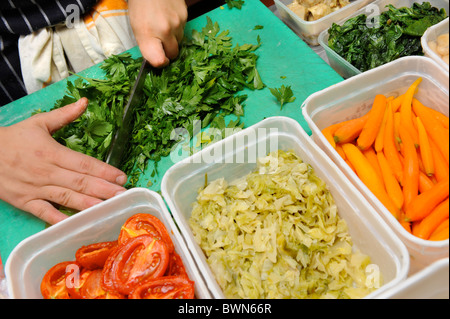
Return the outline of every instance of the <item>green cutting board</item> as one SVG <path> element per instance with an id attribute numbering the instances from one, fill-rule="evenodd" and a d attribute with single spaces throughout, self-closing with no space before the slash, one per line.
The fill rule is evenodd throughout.
<path id="1" fill-rule="evenodd" d="M 297 120 L 307 132 L 311 132 L 301 113 L 301 106 L 308 96 L 344 80 L 276 16 L 258 0 L 246 0 L 242 10 L 221 7 L 191 21 L 187 25 L 185 34 L 190 35 L 193 29 L 199 30 L 206 25 L 206 16 L 210 17 L 214 22 L 218 22 L 222 30 L 229 30 L 235 44 L 256 43 L 259 35 L 263 44 L 256 52 L 259 57 L 257 68 L 267 88 L 259 91 L 244 91 L 248 96 L 245 106 L 245 115 L 242 119 L 246 128 L 268 117 L 277 116 L 285 116 Z M 24 239 L 44 229 L 45 224 L 33 216 L 17 209 L 4 202 L 0 201 L 0 250 L 4 263 L 17 244 Z M 16 123 L 30 116 L 33 111 L 37 109 L 48 110 L 53 106 L 55 101 L 62 97 L 66 88 L 66 79 L 0 108 L 0 126 L 6 126 Z M 148 169 L 142 177 L 139 186 L 148 188 L 155 191 L 159 191 L 162 178 L 164 174 L 173 164 L 170 158 L 163 158 L 158 164 L 158 175 L 152 176 L 153 165 L 149 165 Z M 296 99 L 294 103 L 286 104 L 282 110 L 268 88 L 280 87 L 284 84 L 292 86 Z M 98 78 L 102 76 L 102 71 L 97 65 L 80 73 L 84 76 Z M 130 50 L 134 57 L 140 56 L 140 52 L 137 47 Z M 258 25 L 263 26 L 262 30 L 254 27 Z M 72 76 L 67 80 L 73 80 Z"/>

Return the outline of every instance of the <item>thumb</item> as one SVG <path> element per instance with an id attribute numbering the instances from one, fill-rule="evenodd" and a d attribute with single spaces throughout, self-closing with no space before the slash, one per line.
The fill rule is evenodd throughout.
<path id="1" fill-rule="evenodd" d="M 170 61 L 167 57 L 161 40 L 157 38 L 149 38 L 145 40 L 145 42 L 140 44 L 140 49 L 143 56 L 153 67 L 164 67 L 168 65 Z"/>
<path id="2" fill-rule="evenodd" d="M 52 134 L 75 120 L 83 114 L 88 104 L 88 98 L 82 98 L 76 102 L 54 110 L 50 112 L 41 115 L 45 125 L 50 133 Z"/>

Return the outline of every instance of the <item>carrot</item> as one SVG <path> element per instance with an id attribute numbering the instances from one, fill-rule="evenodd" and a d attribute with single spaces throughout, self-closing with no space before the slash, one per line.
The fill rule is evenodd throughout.
<path id="1" fill-rule="evenodd" d="M 420 220 L 424 218 L 429 215 L 432 210 L 439 204 L 449 196 L 449 180 L 447 177 L 447 180 L 439 182 L 430 189 L 426 191 L 415 197 L 405 209 L 406 218 L 411 221 L 415 221 Z"/>
<path id="2" fill-rule="evenodd" d="M 422 103 L 415 98 L 413 101 L 413 109 L 416 114 L 421 120 L 427 132 L 430 137 L 436 144 L 441 153 L 444 157 L 447 163 L 449 163 L 449 133 L 448 129 L 445 129 L 443 125 L 432 116 L 432 115 Z"/>
<path id="3" fill-rule="evenodd" d="M 435 172 L 434 167 L 434 163 L 433 156 L 429 140 L 428 135 L 422 122 L 420 118 L 421 117 L 417 117 L 417 126 L 419 134 L 420 152 L 421 157 L 425 172 L 428 176 L 432 176 Z"/>
<path id="4" fill-rule="evenodd" d="M 413 125 L 412 120 L 412 104 L 414 96 L 419 85 L 422 81 L 422 78 L 418 78 L 408 89 L 404 96 L 400 109 L 401 121 L 405 128 L 409 133 L 413 139 L 415 145 L 418 147 L 419 143 L 418 135 Z"/>
<path id="5" fill-rule="evenodd" d="M 399 129 L 401 118 L 400 112 L 395 112 L 394 115 L 394 142 L 397 149 L 399 152 L 401 149 L 400 143 L 401 145 L 401 139 L 399 133 Z"/>
<path id="6" fill-rule="evenodd" d="M 346 143 L 350 142 L 354 140 L 358 137 L 367 121 L 369 117 L 370 112 L 365 115 L 359 118 L 347 121 L 346 124 L 341 127 L 336 131 L 334 135 L 334 139 L 336 143 Z"/>
<path id="7" fill-rule="evenodd" d="M 403 94 L 399 96 L 392 101 L 392 106 L 394 114 L 396 112 L 397 112 L 402 104 L 403 100 L 405 96 L 404 94 Z"/>
<path id="8" fill-rule="evenodd" d="M 437 181 L 441 181 L 446 180 L 449 176 L 450 172 L 448 163 L 446 162 L 444 157 L 439 150 L 437 145 L 436 144 L 433 140 L 429 140 L 430 142 L 430 146 L 433 153 L 433 157 L 434 163 L 435 173 L 434 175 Z"/>
<path id="9" fill-rule="evenodd" d="M 444 128 L 449 129 L 449 117 L 440 112 L 429 107 L 427 107 L 425 106 L 426 111 L 430 113 L 430 116 L 434 117 L 437 121 L 441 123 Z M 420 102 L 415 98 L 413 98 L 413 110 L 414 108 L 414 104 L 418 102 Z"/>
<path id="10" fill-rule="evenodd" d="M 389 164 L 390 164 L 391 168 L 400 184 L 402 184 L 403 176 L 403 166 L 400 160 L 399 154 L 397 149 L 394 143 L 394 126 L 393 119 L 392 106 L 388 104 L 385 132 L 384 148 L 383 151 Z"/>
<path id="11" fill-rule="evenodd" d="M 381 170 L 380 165 L 378 161 L 377 155 L 372 147 L 371 147 L 367 149 L 363 151 L 362 151 L 364 155 L 371 164 L 372 166 L 375 170 L 379 178 L 383 180 L 383 175 Z"/>
<path id="12" fill-rule="evenodd" d="M 402 189 L 400 185 L 394 175 L 385 157 L 383 152 L 378 152 L 377 157 L 382 174 L 386 190 L 388 194 L 398 209 L 401 209 L 404 201 Z"/>
<path id="13" fill-rule="evenodd" d="M 370 163 L 359 149 L 359 148 L 354 145 L 350 143 L 347 143 L 342 145 L 342 146 L 347 158 L 350 162 L 354 168 L 358 176 L 361 180 L 385 206 L 393 215 L 397 220 L 401 214 L 393 202 L 388 195 L 385 189 L 383 181 L 379 178 L 375 170 Z"/>
<path id="14" fill-rule="evenodd" d="M 334 134 L 336 131 L 338 129 L 344 125 L 345 125 L 345 122 L 341 122 L 329 126 L 323 129 L 322 132 L 322 133 L 330 144 L 335 148 L 336 146 L 336 144 L 334 140 Z"/>
<path id="15" fill-rule="evenodd" d="M 345 160 L 346 160 L 345 152 L 343 151 L 342 146 L 343 145 L 337 144 L 335 150 L 336 148 L 337 153 Z"/>
<path id="16" fill-rule="evenodd" d="M 407 130 L 406 130 L 402 124 L 400 127 L 400 134 L 404 148 L 405 155 L 404 158 L 403 188 L 404 202 L 404 207 L 407 207 L 414 198 L 417 197 L 419 189 L 419 166 L 417 152 L 414 143 Z"/>
<path id="17" fill-rule="evenodd" d="M 428 239 L 431 235 L 442 222 L 449 218 L 449 200 L 448 198 L 441 203 L 426 217 L 421 221 L 416 229 L 414 229 L 413 234 L 418 237 L 424 239 Z"/>
<path id="18" fill-rule="evenodd" d="M 384 141 L 385 131 L 387 119 L 387 107 L 386 107 L 380 129 L 375 140 L 375 150 L 376 152 L 380 152 L 383 150 L 384 146 Z M 393 102 L 389 101 L 388 104 Z"/>
<path id="19" fill-rule="evenodd" d="M 377 136 L 380 130 L 386 110 L 387 102 L 387 98 L 383 95 L 379 94 L 375 97 L 373 105 L 368 118 L 357 140 L 357 144 L 360 149 L 364 151 L 370 147 L 374 143 Z"/>
<path id="20" fill-rule="evenodd" d="M 438 241 L 445 240 L 449 238 L 449 221 L 448 219 L 442 223 L 430 237 L 429 240 L 434 241 Z"/>
<path id="21" fill-rule="evenodd" d="M 423 172 L 420 172 L 419 175 L 419 192 L 422 193 L 428 190 L 434 186 L 434 182 Z"/>

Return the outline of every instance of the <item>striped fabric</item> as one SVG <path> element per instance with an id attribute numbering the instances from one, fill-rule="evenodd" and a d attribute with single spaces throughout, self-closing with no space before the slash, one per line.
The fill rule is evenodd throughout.
<path id="1" fill-rule="evenodd" d="M 0 9 L 0 107 L 17 99 L 27 94 L 22 78 L 17 41 L 21 35 L 26 35 L 42 28 L 58 24 L 65 21 L 67 17 L 73 10 L 73 5 L 78 6 L 80 13 L 83 14 L 89 11 L 98 0 L 1 0 Z"/>

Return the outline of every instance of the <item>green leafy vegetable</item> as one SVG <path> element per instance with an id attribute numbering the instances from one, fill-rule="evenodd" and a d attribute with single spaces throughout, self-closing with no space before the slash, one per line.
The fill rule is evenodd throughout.
<path id="1" fill-rule="evenodd" d="M 422 4 L 414 3 L 411 8 L 406 7 L 396 8 L 392 5 L 387 6 L 388 10 L 384 12 L 373 20 L 371 20 L 364 14 L 352 18 L 346 21 L 343 25 L 333 24 L 329 31 L 329 38 L 328 43 L 329 47 L 358 69 L 363 72 L 405 56 L 419 55 L 423 55 L 421 43 L 421 37 L 428 27 L 438 23 L 446 18 L 447 14 L 444 9 L 439 9 L 430 5 L 429 1 Z"/>
<path id="2" fill-rule="evenodd" d="M 269 88 L 271 92 L 276 98 L 280 104 L 282 109 L 284 104 L 293 102 L 297 99 L 294 96 L 294 94 L 291 88 L 291 86 L 287 86 L 283 85 L 279 88 Z"/>
<path id="3" fill-rule="evenodd" d="M 225 1 L 230 9 L 234 8 L 241 9 L 243 4 L 244 4 L 244 0 L 225 0 Z"/>
<path id="4" fill-rule="evenodd" d="M 212 123 L 221 129 L 223 117 L 232 114 L 238 118 L 237 122 L 230 125 L 240 128 L 239 117 L 244 116 L 244 105 L 247 95 L 238 93 L 244 89 L 257 90 L 265 87 L 256 66 L 258 57 L 254 52 L 262 45 L 258 35 L 256 44 L 246 44 L 233 46 L 229 31 L 221 31 L 219 25 L 207 17 L 207 24 L 201 31 L 193 30 L 191 37 L 186 37 L 181 44 L 178 58 L 162 71 L 150 73 L 145 80 L 143 100 L 135 110 L 131 144 L 121 168 L 129 177 L 127 188 L 136 186 L 150 159 L 156 163 L 163 157 L 168 156 L 178 141 L 172 137 L 176 129 L 186 129 L 191 138 L 200 132 L 194 130 L 196 120 L 201 122 L 201 130 Z M 105 161 L 115 131 L 121 124 L 124 108 L 143 58 L 134 59 L 127 53 L 108 58 L 101 66 L 105 73 L 105 79 L 90 79 L 80 77 L 73 82 L 68 82 L 66 95 L 56 104 L 55 108 L 74 102 L 81 97 L 87 97 L 90 101 L 87 111 L 76 121 L 54 134 L 57 140 L 68 147 Z"/>

